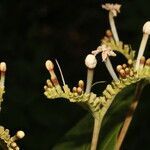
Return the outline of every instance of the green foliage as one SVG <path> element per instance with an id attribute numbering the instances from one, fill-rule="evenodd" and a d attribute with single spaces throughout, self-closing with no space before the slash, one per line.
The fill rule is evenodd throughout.
<path id="1" fill-rule="evenodd" d="M 111 107 L 108 111 L 103 121 L 100 135 L 99 140 L 98 150 L 114 150 L 114 147 L 116 142 L 117 136 L 119 132 L 121 126 L 123 122 L 129 106 L 133 98 L 136 84 L 132 84 L 121 91 L 116 97 Z M 90 149 L 90 144 L 91 140 L 90 138 L 92 134 L 93 122 L 93 120 L 91 114 L 89 114 L 86 116 L 75 125 L 77 126 L 74 127 L 69 131 L 67 133 L 60 141 L 60 142 L 56 144 L 53 148 L 53 150 L 71 150 L 69 149 L 76 150 L 74 149 L 82 150 L 86 150 Z"/>
<path id="2" fill-rule="evenodd" d="M 43 85 L 47 76 L 44 66 L 45 60 L 48 58 L 57 58 L 63 67 L 63 71 L 67 80 L 67 83 L 74 85 L 79 79 L 85 75 L 85 71 L 78 71 L 80 70 L 84 70 L 84 64 L 81 64 L 85 55 L 99 43 L 99 38 L 103 36 L 104 30 L 108 28 L 109 24 L 106 20 L 106 13 L 100 9 L 102 7 L 99 5 L 105 1 L 93 1 L 89 0 L 77 1 L 57 0 L 43 1 L 39 0 L 29 1 L 19 0 L 21 1 L 4 0 L 0 0 L 0 16 L 1 20 L 0 29 L 1 34 L 0 39 L 1 42 L 0 47 L 1 61 L 6 61 L 8 65 L 8 69 L 6 81 L 6 91 L 1 114 L 1 124 L 2 124 L 11 129 L 12 133 L 15 133 L 18 128 L 23 129 L 26 133 L 25 139 L 20 141 L 21 149 L 28 150 L 50 150 L 52 146 L 75 122 L 83 116 L 83 110 L 72 104 L 67 104 L 62 101 L 52 102 L 46 101 L 46 99 L 43 95 Z M 119 33 L 124 33 L 120 36 L 122 40 L 133 45 L 133 49 L 138 49 L 142 34 L 141 29 L 142 26 L 145 21 L 149 20 L 150 12 L 150 1 L 148 0 L 143 1 L 139 0 L 128 0 L 119 2 L 123 3 L 122 12 L 119 16 L 120 18 L 116 19 L 118 26 Z M 149 137 L 150 128 L 149 105 L 150 107 L 149 94 L 150 88 L 147 88 L 145 93 L 142 97 L 142 102 L 139 106 L 138 115 L 133 125 L 132 131 L 128 137 L 129 141 L 126 144 L 126 149 L 149 150 L 150 136 Z M 104 80 L 109 82 L 110 79 L 104 65 L 100 65 L 96 72 L 95 81 Z M 149 46 L 146 52 L 146 56 L 150 56 Z M 119 58 L 122 62 L 122 59 L 118 57 L 117 62 L 118 65 Z"/>

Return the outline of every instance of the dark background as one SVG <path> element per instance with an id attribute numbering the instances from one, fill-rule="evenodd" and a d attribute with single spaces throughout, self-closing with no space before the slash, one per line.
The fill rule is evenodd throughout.
<path id="1" fill-rule="evenodd" d="M 44 0 L 32 0 L 28 1 L 22 0 L 0 0 L 0 60 L 7 63 L 8 70 L 6 76 L 6 91 L 2 105 L 2 111 L 0 117 L 1 125 L 3 125 L 11 130 L 11 135 L 15 134 L 17 130 L 24 130 L 26 134 L 25 138 L 19 142 L 22 150 L 50 150 L 53 145 L 63 136 L 66 131 L 76 124 L 79 119 L 83 117 L 86 113 L 82 108 L 75 104 L 71 104 L 64 100 L 59 100 L 49 101 L 43 94 L 43 87 L 47 78 L 49 78 L 49 74 L 45 68 L 45 62 L 48 58 L 53 60 L 57 58 L 61 66 L 67 83 L 72 87 L 77 84 L 78 80 L 82 79 L 86 80 L 86 69 L 84 65 L 84 59 L 87 54 L 98 46 L 105 32 L 109 27 L 107 12 L 101 9 L 101 4 L 105 2 L 105 1 L 95 0 Z M 130 43 L 133 49 L 138 49 L 142 35 L 142 27 L 144 23 L 150 19 L 150 0 L 121 0 L 117 2 L 122 4 L 121 13 L 116 20 L 116 22 L 120 38 L 125 43 Z M 122 149 L 131 150 L 146 150 L 150 149 L 149 145 L 150 141 L 149 132 L 150 134 L 150 114 L 149 110 L 150 106 L 148 90 L 150 89 L 148 86 L 143 95 L 140 104 L 136 112 L 135 117 L 131 126 L 130 131 L 124 144 Z M 95 81 L 103 80 L 110 81 L 110 78 L 103 63 L 100 62 L 96 70 Z M 147 57 L 150 56 L 150 44 L 148 44 L 146 53 Z M 98 92 L 102 91 L 105 86 L 101 85 L 101 90 Z M 117 65 L 121 59 L 117 58 Z"/>

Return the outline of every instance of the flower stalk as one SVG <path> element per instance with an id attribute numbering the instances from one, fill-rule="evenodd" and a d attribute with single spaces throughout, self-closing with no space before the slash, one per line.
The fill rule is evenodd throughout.
<path id="1" fill-rule="evenodd" d="M 87 79 L 86 88 L 85 92 L 88 93 L 90 93 L 93 81 L 94 71 L 93 69 L 87 69 Z"/>
<path id="2" fill-rule="evenodd" d="M 87 79 L 86 88 L 85 92 L 88 93 L 90 93 L 92 85 L 94 73 L 94 68 L 96 67 L 97 63 L 96 57 L 92 54 L 91 54 L 87 55 L 87 56 L 85 60 L 85 64 L 87 67 Z"/>
<path id="3" fill-rule="evenodd" d="M 111 47 L 107 46 L 104 44 L 103 44 L 97 48 L 97 50 L 91 52 L 95 55 L 96 55 L 101 52 L 102 52 L 102 60 L 105 64 L 107 69 L 108 69 L 108 71 L 115 82 L 118 82 L 119 80 L 114 70 L 110 60 L 109 57 L 110 56 L 116 56 L 116 54 L 112 51 Z"/>
<path id="4" fill-rule="evenodd" d="M 139 67 L 141 57 L 143 56 L 146 46 L 149 36 L 150 32 L 150 21 L 149 21 L 145 23 L 143 27 L 143 35 L 139 50 L 136 62 L 135 66 L 135 70 L 137 71 Z"/>
<path id="5" fill-rule="evenodd" d="M 113 33 L 113 36 L 117 44 L 119 41 L 119 39 L 117 31 L 115 24 L 113 13 L 110 11 L 109 14 L 109 21 L 112 33 Z"/>
<path id="6" fill-rule="evenodd" d="M 105 62 L 105 64 L 111 76 L 115 82 L 118 82 L 119 80 L 113 68 L 110 60 L 108 56 Z"/>
<path id="7" fill-rule="evenodd" d="M 88 93 L 90 93 L 92 85 L 94 73 L 94 68 L 95 68 L 97 64 L 97 60 L 95 56 L 96 55 L 91 54 L 87 55 L 87 56 L 85 60 L 85 64 L 87 67 L 87 81 L 86 88 L 85 92 Z M 101 122 L 99 118 L 99 114 L 97 118 L 95 114 L 94 119 L 94 124 L 93 133 L 91 145 L 91 150 L 96 150 L 99 137 L 100 128 L 101 126 Z"/>
<path id="8" fill-rule="evenodd" d="M 114 19 L 114 17 L 116 17 L 119 12 L 120 14 L 120 9 L 121 5 L 117 4 L 113 4 L 107 3 L 104 5 L 102 5 L 102 8 L 109 11 L 109 21 L 112 33 L 113 33 L 113 36 L 117 44 L 119 41 L 119 39 L 116 27 Z"/>
<path id="9" fill-rule="evenodd" d="M 7 67 L 6 68 L 6 63 L 5 62 L 1 62 L 0 65 L 0 73 L 1 71 L 0 76 L 0 111 L 1 109 L 1 104 L 3 101 L 3 97 L 5 85 L 5 75 Z"/>
<path id="10" fill-rule="evenodd" d="M 4 88 L 5 80 L 6 67 L 6 63 L 5 62 L 1 62 L 0 65 L 1 76 L 0 81 L 0 85 L 3 89 Z"/>

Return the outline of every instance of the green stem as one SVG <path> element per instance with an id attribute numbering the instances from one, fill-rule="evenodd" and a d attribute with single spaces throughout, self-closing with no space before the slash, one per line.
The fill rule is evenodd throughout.
<path id="1" fill-rule="evenodd" d="M 91 146 L 91 150 L 96 150 L 98 141 L 99 135 L 101 124 L 101 119 L 98 118 L 100 117 L 94 117 L 94 126 L 92 139 Z M 88 67 L 87 74 L 87 81 L 86 88 L 85 92 L 88 93 L 90 93 L 92 85 L 94 72 L 94 69 L 89 69 Z"/>
<path id="2" fill-rule="evenodd" d="M 102 121 L 100 120 L 102 119 L 99 119 L 95 118 L 94 121 L 94 125 L 93 134 L 91 146 L 91 150 L 96 150 L 98 142 L 100 130 Z"/>

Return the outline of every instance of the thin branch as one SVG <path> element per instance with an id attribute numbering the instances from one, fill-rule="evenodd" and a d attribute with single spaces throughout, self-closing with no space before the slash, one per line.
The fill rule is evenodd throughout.
<path id="1" fill-rule="evenodd" d="M 139 100 L 139 98 L 142 92 L 142 90 L 144 86 L 143 87 L 142 82 L 138 83 L 138 84 L 136 88 L 135 95 L 133 99 L 129 108 L 129 110 L 127 114 L 123 125 L 118 137 L 116 144 L 116 150 L 120 150 L 122 144 L 124 140 L 126 135 L 131 122 L 135 111 L 137 107 Z"/>

